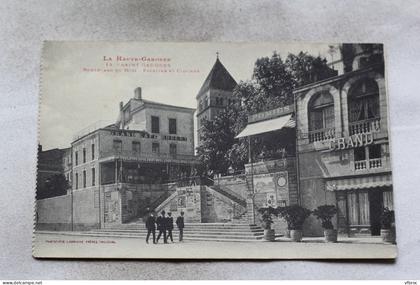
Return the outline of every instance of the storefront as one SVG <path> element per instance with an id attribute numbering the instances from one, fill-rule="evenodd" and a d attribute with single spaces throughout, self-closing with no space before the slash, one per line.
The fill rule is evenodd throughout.
<path id="1" fill-rule="evenodd" d="M 380 234 L 381 224 L 381 214 L 385 208 L 393 211 L 393 200 L 391 174 L 372 175 L 349 178 L 336 179 L 327 181 L 326 186 L 328 191 L 334 191 L 336 196 L 338 209 L 338 231 L 349 236 L 358 235 L 370 235 L 374 236 Z"/>

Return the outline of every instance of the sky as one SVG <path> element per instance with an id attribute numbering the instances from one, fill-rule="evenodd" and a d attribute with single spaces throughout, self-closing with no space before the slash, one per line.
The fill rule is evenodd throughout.
<path id="1" fill-rule="evenodd" d="M 126 102 L 133 97 L 135 87 L 142 87 L 142 98 L 173 105 L 196 108 L 196 95 L 216 60 L 216 53 L 220 54 L 219 59 L 237 82 L 251 79 L 254 64 L 257 58 L 272 55 L 275 50 L 284 58 L 290 53 L 296 53 L 303 51 L 315 56 L 319 55 L 329 60 L 328 43 L 319 44 L 285 43 L 153 43 L 127 42 L 45 42 L 43 48 L 40 90 L 40 143 L 44 150 L 69 147 L 76 134 L 92 125 L 104 126 L 115 122 L 118 115 L 120 101 Z M 170 69 L 175 72 L 150 72 L 150 67 L 146 73 L 141 65 L 151 61 L 117 61 L 118 56 L 122 57 L 170 59 L 158 64 L 170 64 Z M 125 67 L 120 66 L 121 62 L 139 64 L 124 72 Z"/>

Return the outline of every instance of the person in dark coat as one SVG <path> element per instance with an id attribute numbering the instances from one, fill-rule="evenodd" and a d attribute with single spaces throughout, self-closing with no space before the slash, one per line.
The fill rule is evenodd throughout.
<path id="1" fill-rule="evenodd" d="M 161 216 L 157 217 L 156 222 L 159 233 L 157 237 L 156 243 L 158 243 L 159 239 L 163 233 L 164 243 L 167 243 L 166 228 L 166 222 L 165 211 L 162 211 L 161 214 Z"/>
<path id="2" fill-rule="evenodd" d="M 149 238 L 151 233 L 153 236 L 153 241 L 154 245 L 156 243 L 155 234 L 156 227 L 155 224 L 156 220 L 153 213 L 151 213 L 146 220 L 146 225 L 147 231 L 146 242 L 148 245 Z"/>
<path id="3" fill-rule="evenodd" d="M 173 224 L 174 220 L 173 222 L 173 217 L 171 216 L 171 212 L 168 212 L 168 217 L 166 219 L 167 238 L 167 239 L 171 238 L 170 239 L 173 244 L 173 238 L 172 233 L 174 226 Z"/>
<path id="4" fill-rule="evenodd" d="M 180 242 L 183 241 L 183 237 L 184 221 L 184 212 L 182 212 L 181 211 L 180 216 L 177 217 L 176 222 L 177 226 L 179 230 L 179 240 Z"/>

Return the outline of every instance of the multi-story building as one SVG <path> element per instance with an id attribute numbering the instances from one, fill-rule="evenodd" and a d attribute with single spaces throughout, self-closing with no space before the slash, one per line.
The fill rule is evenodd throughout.
<path id="1" fill-rule="evenodd" d="M 378 235 L 380 231 L 380 218 L 383 208 L 393 208 L 391 170 L 389 145 L 387 99 L 384 72 L 382 46 L 373 45 L 369 46 L 355 45 L 343 47 L 351 52 L 343 57 L 344 74 L 304 86 L 295 90 L 297 122 L 297 145 L 300 201 L 303 206 L 312 209 L 322 204 L 335 204 L 338 208 L 338 228 L 341 233 Z M 306 234 L 321 234 L 321 229 L 318 223 L 310 217 L 306 229 Z"/>
<path id="2" fill-rule="evenodd" d="M 197 119 L 197 144 L 200 145 L 201 134 L 202 132 L 203 122 L 206 120 L 212 121 L 221 111 L 231 104 L 235 104 L 237 100 L 233 96 L 233 90 L 237 84 L 237 83 L 217 57 L 216 61 L 205 80 L 196 97 L 197 103 L 197 111 L 196 115 Z"/>
<path id="3" fill-rule="evenodd" d="M 93 213 L 82 213 L 84 218 L 88 216 L 94 217 L 87 224 L 79 227 L 92 227 L 112 223 L 121 223 L 142 215 L 156 202 L 168 196 L 168 183 L 190 175 L 197 162 L 194 156 L 194 140 L 193 109 L 164 104 L 148 100 L 142 99 L 141 88 L 137 88 L 133 97 L 124 105 L 121 101 L 118 119 L 115 124 L 100 128 L 94 128 L 77 136 L 71 145 L 72 155 L 72 191 L 73 199 L 78 200 L 76 208 L 81 207 Z M 94 207 L 89 207 L 86 203 L 91 203 Z"/>

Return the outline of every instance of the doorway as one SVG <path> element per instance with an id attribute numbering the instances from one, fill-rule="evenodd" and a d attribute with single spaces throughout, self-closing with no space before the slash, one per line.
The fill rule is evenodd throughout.
<path id="1" fill-rule="evenodd" d="M 380 235 L 381 223 L 381 215 L 383 206 L 382 191 L 378 190 L 372 190 L 370 191 L 369 192 L 369 209 L 370 215 L 371 233 L 374 237 Z"/>

